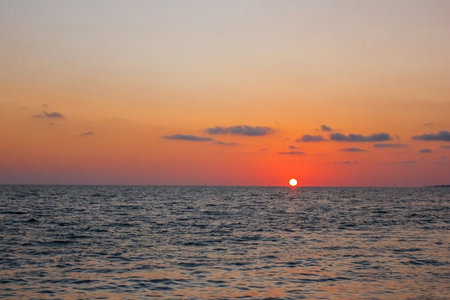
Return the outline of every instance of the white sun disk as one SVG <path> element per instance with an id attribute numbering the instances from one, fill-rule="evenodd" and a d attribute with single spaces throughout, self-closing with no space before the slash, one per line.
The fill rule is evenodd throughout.
<path id="1" fill-rule="evenodd" d="M 298 182 L 297 181 L 295 178 L 293 178 L 289 180 L 289 185 L 293 187 L 297 185 Z"/>

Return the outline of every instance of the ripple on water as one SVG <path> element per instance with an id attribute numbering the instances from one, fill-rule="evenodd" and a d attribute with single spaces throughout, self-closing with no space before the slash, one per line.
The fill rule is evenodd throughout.
<path id="1" fill-rule="evenodd" d="M 445 299 L 450 292 L 448 252 L 450 215 L 449 192 L 440 189 L 364 188 L 330 188 L 190 187 L 26 186 L 0 186 L 0 232 L 2 239 L 0 246 L 0 298 L 79 298 L 102 299 L 121 298 L 206 299 L 210 298 L 233 299 Z"/>

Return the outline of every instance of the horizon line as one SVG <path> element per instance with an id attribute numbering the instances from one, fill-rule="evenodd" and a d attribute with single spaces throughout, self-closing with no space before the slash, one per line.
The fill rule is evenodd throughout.
<path id="1" fill-rule="evenodd" d="M 351 185 L 298 185 L 294 187 L 289 186 L 288 184 L 284 185 L 233 185 L 195 184 L 106 184 L 66 183 L 68 184 L 62 183 L 0 183 L 0 186 L 87 186 L 85 187 L 93 186 L 91 187 L 99 186 L 124 187 L 128 186 L 133 187 L 284 187 L 292 189 L 303 188 L 413 188 L 436 187 L 450 187 L 450 184 L 442 184 L 420 185 Z"/>

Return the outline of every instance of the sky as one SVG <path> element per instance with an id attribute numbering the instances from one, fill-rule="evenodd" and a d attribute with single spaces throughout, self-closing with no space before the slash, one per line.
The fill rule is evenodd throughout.
<path id="1" fill-rule="evenodd" d="M 450 1 L 381 0 L 375 1 L 346 0 L 342 1 L 232 1 L 166 1 L 42 1 L 0 0 L 0 184 L 125 184 L 148 185 L 229 185 L 284 186 L 292 176 L 303 186 L 420 186 L 450 183 Z"/>

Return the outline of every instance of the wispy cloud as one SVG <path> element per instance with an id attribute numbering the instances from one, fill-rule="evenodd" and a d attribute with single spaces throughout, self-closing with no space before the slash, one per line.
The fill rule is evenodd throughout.
<path id="1" fill-rule="evenodd" d="M 427 127 L 430 126 L 434 125 L 433 122 L 429 122 L 422 124 Z"/>
<path id="2" fill-rule="evenodd" d="M 305 152 L 297 151 L 282 151 L 284 152 L 280 152 L 277 154 L 284 155 L 303 155 L 307 154 Z"/>
<path id="3" fill-rule="evenodd" d="M 274 129 L 270 128 L 271 127 L 255 126 L 243 125 L 239 125 L 237 126 L 225 127 L 215 126 L 217 127 L 208 128 L 204 131 L 207 133 L 216 135 L 217 134 L 227 134 L 247 136 L 262 136 L 270 134 L 274 132 Z"/>
<path id="4" fill-rule="evenodd" d="M 240 145 L 238 143 L 230 142 L 218 141 L 213 139 L 209 137 L 204 137 L 192 135 L 178 134 L 173 134 L 175 135 L 171 135 L 163 136 L 164 139 L 175 140 L 185 141 L 200 142 L 212 142 L 215 144 L 222 146 L 236 146 Z"/>
<path id="5" fill-rule="evenodd" d="M 339 151 L 348 152 L 365 152 L 365 150 L 359 148 L 353 147 L 347 147 L 349 148 L 344 148 Z"/>
<path id="6" fill-rule="evenodd" d="M 330 134 L 330 138 L 332 141 L 347 142 L 379 142 L 392 140 L 392 137 L 387 133 L 378 133 L 366 136 L 359 134 L 352 134 L 346 135 L 339 133 L 332 133 L 334 134 Z"/>
<path id="7" fill-rule="evenodd" d="M 379 144 L 374 144 L 373 147 L 378 148 L 404 148 L 408 146 L 405 144 L 396 144 L 386 143 L 383 143 Z"/>
<path id="8" fill-rule="evenodd" d="M 439 148 L 447 149 L 450 149 L 450 145 L 443 145 Z"/>
<path id="9" fill-rule="evenodd" d="M 448 131 L 441 131 L 435 134 L 434 133 L 424 134 L 411 137 L 416 140 L 431 141 L 450 141 L 450 132 Z"/>
<path id="10" fill-rule="evenodd" d="M 435 163 L 439 165 L 442 165 L 447 164 L 448 159 L 447 158 L 446 156 L 442 156 L 436 160 Z"/>
<path id="11" fill-rule="evenodd" d="M 43 111 L 43 113 L 42 114 L 34 115 L 35 118 L 42 118 L 59 119 L 63 119 L 65 118 L 63 114 L 59 112 L 51 112 Z"/>
<path id="12" fill-rule="evenodd" d="M 432 153 L 432 150 L 427 148 L 426 148 L 419 150 L 419 153 Z"/>
<path id="13" fill-rule="evenodd" d="M 297 149 L 297 147 L 293 145 L 288 146 L 288 148 L 292 150 L 294 149 Z"/>
<path id="14" fill-rule="evenodd" d="M 395 164 L 399 164 L 406 165 L 415 164 L 415 161 L 413 160 L 405 160 L 403 161 L 395 162 Z"/>
<path id="15" fill-rule="evenodd" d="M 333 130 L 332 128 L 328 126 L 323 124 L 322 126 L 321 124 L 321 130 L 327 132 L 333 131 Z"/>
<path id="16" fill-rule="evenodd" d="M 296 139 L 296 142 L 319 142 L 324 140 L 322 136 L 320 135 L 313 135 L 305 134 L 300 138 Z"/>
<path id="17" fill-rule="evenodd" d="M 90 136 L 94 135 L 94 132 L 92 131 L 86 131 L 88 132 L 84 132 L 79 135 L 83 136 Z"/>
<path id="18" fill-rule="evenodd" d="M 175 134 L 173 135 L 163 136 L 163 138 L 171 140 L 193 141 L 196 142 L 203 142 L 214 141 L 214 140 L 208 137 L 200 137 L 192 135 Z"/>
<path id="19" fill-rule="evenodd" d="M 215 141 L 215 144 L 225 146 L 237 146 L 240 144 L 232 142 L 231 142 Z"/>

